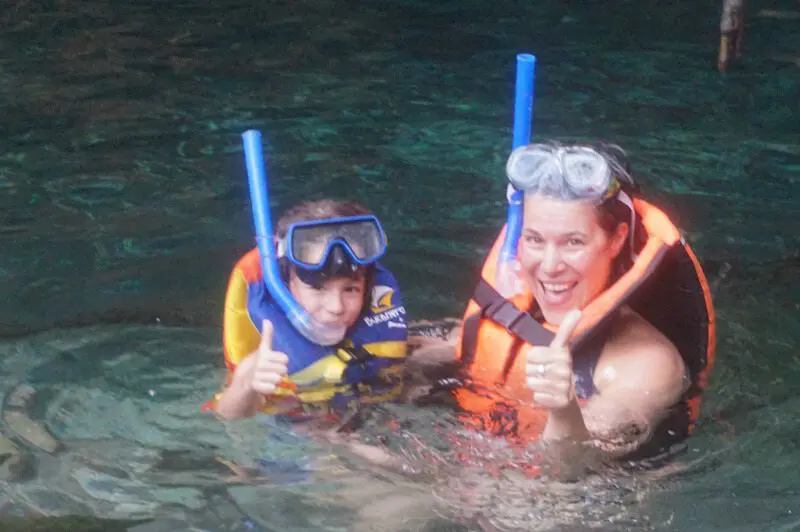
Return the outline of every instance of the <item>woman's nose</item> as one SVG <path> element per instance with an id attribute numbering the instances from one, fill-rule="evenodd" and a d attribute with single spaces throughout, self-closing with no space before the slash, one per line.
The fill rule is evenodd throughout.
<path id="1" fill-rule="evenodd" d="M 540 264 L 540 270 L 547 275 L 557 275 L 563 268 L 563 262 L 560 251 L 556 245 L 549 245 L 545 247 L 541 263 Z"/>

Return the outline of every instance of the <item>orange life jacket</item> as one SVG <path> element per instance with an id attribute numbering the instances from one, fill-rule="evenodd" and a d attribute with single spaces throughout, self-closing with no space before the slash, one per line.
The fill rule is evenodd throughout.
<path id="1" fill-rule="evenodd" d="M 678 349 L 690 374 L 692 383 L 681 405 L 686 435 L 690 432 L 699 414 L 701 393 L 707 384 L 707 376 L 713 365 L 716 339 L 714 310 L 707 280 L 692 250 L 666 215 L 655 207 L 640 199 L 633 199 L 637 216 L 637 230 L 646 233 L 646 242 L 637 246 L 637 257 L 628 271 L 584 309 L 581 320 L 570 341 L 570 348 L 576 358 L 598 332 L 604 328 L 622 305 L 630 306 L 667 337 Z M 531 345 L 548 345 L 554 335 L 554 328 L 533 318 L 528 312 L 536 302 L 529 289 L 507 300 L 494 287 L 496 267 L 505 231 L 504 227 L 484 264 L 480 281 L 466 310 L 457 354 L 469 383 L 454 390 L 456 400 L 470 422 L 483 430 L 527 439 L 540 436 L 547 418 L 546 411 L 532 406 L 532 394 L 525 382 L 525 357 L 518 355 Z"/>

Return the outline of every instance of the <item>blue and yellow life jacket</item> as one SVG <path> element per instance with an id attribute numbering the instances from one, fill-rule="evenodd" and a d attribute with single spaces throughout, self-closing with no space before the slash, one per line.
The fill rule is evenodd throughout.
<path id="1" fill-rule="evenodd" d="M 229 381 L 237 365 L 257 349 L 261 339 L 260 327 L 263 319 L 269 319 L 274 326 L 273 349 L 289 354 L 288 379 L 293 387 L 279 387 L 274 395 L 269 396 L 262 411 L 266 413 L 307 413 L 326 409 L 339 403 L 357 400 L 361 403 L 382 402 L 396 397 L 402 392 L 407 346 L 407 329 L 404 305 L 397 281 L 390 271 L 377 263 L 369 306 L 341 343 L 334 346 L 322 346 L 311 342 L 296 330 L 270 295 L 264 282 L 258 249 L 253 249 L 242 257 L 233 269 L 226 294 L 223 329 L 223 346 Z"/>

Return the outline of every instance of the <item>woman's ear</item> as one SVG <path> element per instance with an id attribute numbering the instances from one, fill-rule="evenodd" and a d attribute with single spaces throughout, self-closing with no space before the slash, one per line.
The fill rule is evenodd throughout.
<path id="1" fill-rule="evenodd" d="M 611 248 L 613 258 L 616 258 L 622 250 L 628 237 L 630 228 L 628 223 L 623 222 L 618 224 L 612 237 Z"/>

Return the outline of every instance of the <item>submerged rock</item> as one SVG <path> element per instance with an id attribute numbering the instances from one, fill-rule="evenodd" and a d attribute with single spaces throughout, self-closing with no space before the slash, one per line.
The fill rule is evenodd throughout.
<path id="1" fill-rule="evenodd" d="M 21 480 L 33 471 L 33 461 L 30 454 L 20 450 L 12 441 L 4 436 L 0 435 L 0 481 L 7 482 L 15 482 Z"/>
<path id="2" fill-rule="evenodd" d="M 55 453 L 62 448 L 61 444 L 50 432 L 42 422 L 32 419 L 29 413 L 36 393 L 34 388 L 21 382 L 13 388 L 6 398 L 3 410 L 2 417 L 8 429 L 15 435 L 32 445 L 49 453 Z"/>
<path id="3" fill-rule="evenodd" d="M 59 441 L 51 435 L 43 423 L 31 419 L 21 411 L 10 410 L 3 413 L 3 419 L 10 430 L 32 445 L 49 453 L 54 453 L 61 449 L 61 445 Z"/>

